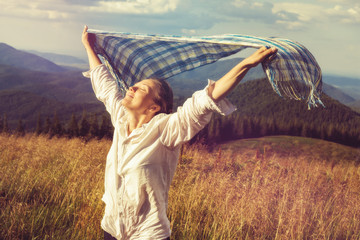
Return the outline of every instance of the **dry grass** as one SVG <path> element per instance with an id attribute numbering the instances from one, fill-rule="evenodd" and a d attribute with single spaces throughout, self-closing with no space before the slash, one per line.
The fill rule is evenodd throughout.
<path id="1" fill-rule="evenodd" d="M 242 148 L 242 154 L 234 154 L 233 150 L 217 150 L 211 153 L 199 146 L 185 147 L 170 192 L 168 213 L 172 226 L 172 239 L 360 239 L 360 167 L 357 161 L 341 161 L 338 154 L 330 154 L 326 160 L 306 154 L 284 156 L 284 151 L 280 155 L 272 149 L 260 152 L 251 148 Z M 105 157 L 110 146 L 111 141 L 92 141 L 85 143 L 78 139 L 48 139 L 44 137 L 26 136 L 22 138 L 9 137 L 0 135 L 0 239 L 102 239 L 100 223 L 103 211 L 103 205 L 100 199 L 103 191 L 103 180 Z M 349 151 L 357 152 L 355 148 Z"/>
<path id="2" fill-rule="evenodd" d="M 111 142 L 90 141 L 86 144 L 78 139 L 58 139 L 54 138 L 50 140 L 46 137 L 39 137 L 27 136 L 23 138 L 0 136 L 0 203 L 1 207 L 0 222 L 0 239 L 101 239 L 102 233 L 99 226 L 103 207 L 101 200 L 103 188 L 104 160 Z"/>

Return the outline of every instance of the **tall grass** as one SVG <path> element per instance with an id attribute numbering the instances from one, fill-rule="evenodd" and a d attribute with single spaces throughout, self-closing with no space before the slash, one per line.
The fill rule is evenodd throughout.
<path id="1" fill-rule="evenodd" d="M 38 137 L 28 136 L 20 138 L 0 136 L 0 203 L 1 207 L 0 222 L 0 238 L 9 239 L 100 239 L 102 235 L 99 225 L 103 206 L 100 199 L 103 189 L 104 160 L 110 143 L 105 141 L 93 141 L 85 143 L 78 139 L 50 139 L 42 136 Z"/>
<path id="2" fill-rule="evenodd" d="M 300 154 L 285 156 L 271 149 L 266 149 L 260 152 L 250 148 L 242 148 L 241 154 L 219 148 L 211 153 L 198 145 L 185 147 L 170 191 L 168 215 L 172 225 L 172 239 L 360 239 L 360 167 L 357 161 L 342 161 L 337 154 L 333 154 L 336 158 L 329 157 L 325 160 L 312 155 Z M 61 139 L 30 136 L 19 138 L 0 135 L 0 239 L 102 239 L 100 224 L 104 206 L 102 200 L 105 157 L 112 142 L 92 140 L 86 143 L 78 139 Z"/>

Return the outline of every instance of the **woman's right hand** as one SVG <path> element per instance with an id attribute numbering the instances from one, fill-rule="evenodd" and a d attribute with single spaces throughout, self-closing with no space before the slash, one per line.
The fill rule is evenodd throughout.
<path id="1" fill-rule="evenodd" d="M 96 40 L 94 34 L 90 33 L 87 32 L 88 28 L 89 27 L 85 25 L 85 26 L 82 33 L 82 42 L 84 46 L 87 50 L 87 48 L 93 49 L 94 44 Z"/>
<path id="2" fill-rule="evenodd" d="M 94 46 L 96 39 L 96 38 L 95 34 L 89 33 L 87 32 L 88 28 L 86 25 L 82 33 L 82 42 L 86 50 L 88 56 L 90 69 L 92 69 L 99 65 L 103 64 L 97 55 L 94 50 Z"/>

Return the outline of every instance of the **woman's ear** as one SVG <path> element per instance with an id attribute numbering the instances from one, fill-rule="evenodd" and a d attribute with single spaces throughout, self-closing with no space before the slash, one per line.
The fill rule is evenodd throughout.
<path id="1" fill-rule="evenodd" d="M 160 106 L 156 104 L 152 104 L 149 109 L 150 112 L 155 114 L 156 113 L 160 111 L 161 109 L 161 107 Z"/>

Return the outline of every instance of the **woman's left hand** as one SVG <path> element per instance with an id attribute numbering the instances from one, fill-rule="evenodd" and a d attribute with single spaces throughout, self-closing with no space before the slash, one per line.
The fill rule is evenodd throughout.
<path id="1" fill-rule="evenodd" d="M 276 48 L 267 48 L 264 46 L 259 49 L 250 56 L 243 60 L 244 65 L 246 65 L 249 67 L 254 67 L 258 65 L 258 64 L 262 62 L 267 58 L 271 57 L 272 55 L 276 54 L 277 50 Z"/>

